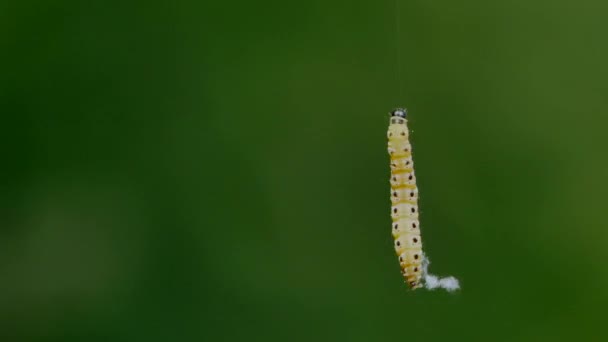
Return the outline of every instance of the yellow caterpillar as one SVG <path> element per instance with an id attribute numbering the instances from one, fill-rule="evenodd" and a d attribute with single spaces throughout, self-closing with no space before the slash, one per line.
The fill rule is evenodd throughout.
<path id="1" fill-rule="evenodd" d="M 388 140 L 388 151 L 390 159 L 391 176 L 390 180 L 391 188 L 391 201 L 392 233 L 395 240 L 395 249 L 405 281 L 411 289 L 421 288 L 423 279 L 427 289 L 443 288 L 449 291 L 459 290 L 459 281 L 453 277 L 440 278 L 428 273 L 429 259 L 423 254 L 422 247 L 418 207 L 418 192 L 412 156 L 412 149 L 409 139 L 409 130 L 407 124 L 407 110 L 399 108 L 391 112 L 390 122 L 387 134 Z"/>
<path id="2" fill-rule="evenodd" d="M 388 152 L 390 156 L 391 179 L 390 177 L 391 191 L 390 199 L 392 203 L 391 214 L 393 222 L 392 227 L 392 233 L 395 239 L 395 250 L 398 255 L 402 273 L 408 285 L 412 290 L 421 287 L 422 269 L 422 243 L 420 234 L 418 206 L 418 192 L 414 170 L 411 145 L 409 141 L 409 133 L 406 116 L 407 112 L 405 109 L 395 109 L 391 114 L 390 124 L 388 130 Z"/>

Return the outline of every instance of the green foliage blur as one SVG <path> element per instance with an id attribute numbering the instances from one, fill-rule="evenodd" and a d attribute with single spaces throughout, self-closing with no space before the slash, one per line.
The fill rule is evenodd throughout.
<path id="1" fill-rule="evenodd" d="M 608 2 L 597 0 L 565 1 L 399 0 L 399 13 L 393 1 L 80 1 L 4 0 L 0 7 L 0 341 L 598 341 L 608 339 L 605 313 L 608 302 L 607 148 L 608 106 Z M 423 239 L 433 273 L 459 277 L 462 287 L 460 293 L 406 291 L 392 246 L 386 137 L 389 110 L 399 105 L 409 107 L 420 199 Z M 396 17 L 400 17 L 401 34 L 396 34 Z M 398 43 L 402 73 L 398 72 Z"/>

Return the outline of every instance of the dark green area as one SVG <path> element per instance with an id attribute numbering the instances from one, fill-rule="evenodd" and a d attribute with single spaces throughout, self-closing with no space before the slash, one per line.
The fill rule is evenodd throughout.
<path id="1" fill-rule="evenodd" d="M 400 1 L 401 35 L 396 35 L 394 1 L 223 1 L 25 1 L 0 1 L 0 341 L 598 341 L 608 338 L 605 325 L 608 300 L 607 152 L 608 104 L 607 1 Z M 457 293 L 406 291 L 392 246 L 386 137 L 387 112 L 397 105 L 409 107 L 421 202 L 423 240 L 435 274 L 458 276 L 464 289 Z M 397 79 L 397 41 L 401 48 L 403 93 Z"/>

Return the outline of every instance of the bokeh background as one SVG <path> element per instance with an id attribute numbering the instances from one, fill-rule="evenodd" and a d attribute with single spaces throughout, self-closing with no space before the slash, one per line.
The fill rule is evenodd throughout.
<path id="1" fill-rule="evenodd" d="M 607 152 L 608 2 L 598 1 L 365 1 L 24 1 L 0 1 L 0 152 L 0 341 L 27 341 L 596 341 L 608 339 L 605 323 L 608 300 Z M 458 276 L 463 288 L 459 293 L 406 291 L 392 247 L 386 138 L 387 112 L 398 105 L 409 107 L 419 185 L 423 237 L 433 273 Z"/>

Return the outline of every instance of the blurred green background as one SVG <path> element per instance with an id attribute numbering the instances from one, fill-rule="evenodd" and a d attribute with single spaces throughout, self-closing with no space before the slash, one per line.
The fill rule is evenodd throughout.
<path id="1" fill-rule="evenodd" d="M 608 3 L 600 1 L 399 1 L 401 34 L 395 34 L 395 1 L 212 1 L 0 1 L 0 144 L 2 152 L 0 202 L 0 341 L 478 341 L 607 340 L 605 323 L 608 300 L 607 157 Z M 386 148 L 387 112 L 398 105 L 409 107 L 421 201 L 423 238 L 433 273 L 458 276 L 464 289 L 458 293 L 407 291 L 400 275 L 390 233 L 388 163 Z M 397 73 L 397 42 L 401 47 L 403 73 Z"/>

